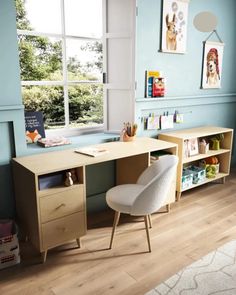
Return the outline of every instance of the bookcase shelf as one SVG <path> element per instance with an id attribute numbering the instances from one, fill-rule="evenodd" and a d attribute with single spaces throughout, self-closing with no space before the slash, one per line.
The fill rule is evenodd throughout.
<path id="1" fill-rule="evenodd" d="M 174 143 L 178 144 L 178 150 L 179 162 L 177 172 L 177 181 L 176 185 L 177 195 L 177 200 L 179 200 L 182 192 L 207 183 L 221 179 L 224 184 L 225 180 L 225 177 L 229 175 L 230 169 L 231 156 L 233 133 L 233 129 L 211 126 L 197 127 L 199 128 L 185 129 L 176 131 L 168 133 L 163 133 L 159 135 L 159 139 L 168 141 Z M 203 181 L 196 184 L 193 184 L 187 188 L 182 188 L 182 184 L 183 168 L 189 165 L 198 164 L 198 161 L 206 159 L 213 156 L 217 156 L 219 160 L 220 166 L 220 171 L 212 178 L 207 178 Z M 221 148 L 217 150 L 210 150 L 204 154 L 198 154 L 193 156 L 185 157 L 185 146 L 184 141 L 192 139 L 197 139 L 197 140 L 205 138 L 209 139 L 220 134 L 223 134 L 223 139 L 220 144 L 221 144 Z"/>

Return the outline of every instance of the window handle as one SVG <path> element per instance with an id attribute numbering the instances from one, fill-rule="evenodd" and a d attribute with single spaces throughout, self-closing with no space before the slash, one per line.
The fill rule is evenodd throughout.
<path id="1" fill-rule="evenodd" d="M 105 73 L 103 73 L 103 84 L 106 84 L 107 82 L 107 74 Z"/>

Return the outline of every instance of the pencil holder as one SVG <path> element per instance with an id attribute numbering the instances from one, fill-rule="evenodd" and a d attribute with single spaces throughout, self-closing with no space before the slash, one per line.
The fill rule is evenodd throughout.
<path id="1" fill-rule="evenodd" d="M 130 142 L 134 140 L 135 138 L 135 136 L 130 136 L 125 132 L 124 131 L 123 137 L 123 141 L 126 142 Z"/>

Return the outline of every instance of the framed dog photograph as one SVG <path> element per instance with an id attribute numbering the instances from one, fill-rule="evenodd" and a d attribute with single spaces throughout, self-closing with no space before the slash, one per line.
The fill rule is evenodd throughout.
<path id="1" fill-rule="evenodd" d="M 189 0 L 163 0 L 162 5 L 163 9 L 162 10 L 162 24 L 161 47 L 161 51 L 171 53 L 186 53 L 187 29 L 188 10 Z"/>
<path id="2" fill-rule="evenodd" d="M 219 42 L 205 41 L 203 43 L 204 48 L 203 53 L 203 66 L 202 73 L 201 88 L 206 89 L 213 88 L 220 88 L 221 86 L 221 81 L 222 65 L 223 57 L 224 43 Z"/>

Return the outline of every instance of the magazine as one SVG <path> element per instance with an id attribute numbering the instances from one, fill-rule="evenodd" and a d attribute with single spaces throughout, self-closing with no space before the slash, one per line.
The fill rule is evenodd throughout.
<path id="1" fill-rule="evenodd" d="M 75 150 L 76 153 L 78 153 L 93 157 L 101 156 L 109 152 L 108 151 L 108 150 L 104 148 L 100 147 L 83 147 L 85 148 L 80 148 Z"/>

